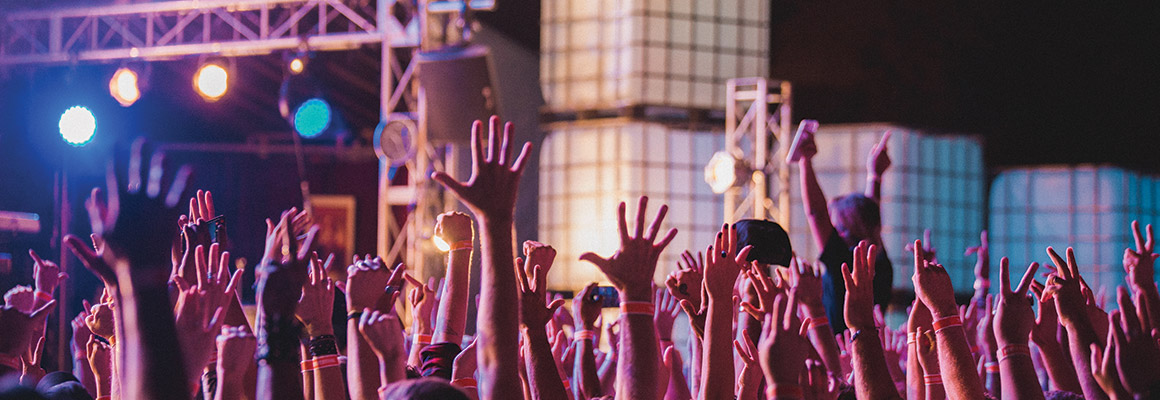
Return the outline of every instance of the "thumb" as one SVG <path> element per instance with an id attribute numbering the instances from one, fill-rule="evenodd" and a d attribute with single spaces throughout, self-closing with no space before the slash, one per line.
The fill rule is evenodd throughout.
<path id="1" fill-rule="evenodd" d="M 603 271 L 608 264 L 608 260 L 592 252 L 586 252 L 581 255 L 579 259 L 593 264 Z"/>
<path id="2" fill-rule="evenodd" d="M 466 188 L 463 184 L 444 172 L 440 171 L 436 171 L 431 174 L 431 179 L 437 182 L 452 192 L 458 197 L 462 198 L 462 193 Z"/>

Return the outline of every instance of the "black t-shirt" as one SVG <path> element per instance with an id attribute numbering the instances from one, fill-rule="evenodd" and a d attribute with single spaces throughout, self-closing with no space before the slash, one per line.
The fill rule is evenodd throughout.
<path id="1" fill-rule="evenodd" d="M 835 230 L 830 236 L 825 245 L 819 258 L 826 268 L 826 275 L 823 279 L 823 303 L 826 308 L 827 316 L 835 333 L 840 333 L 846 330 L 844 315 L 845 287 L 841 266 L 845 263 L 853 267 L 853 247 L 849 247 Z M 885 307 L 889 302 L 892 293 L 893 267 L 884 249 L 879 249 L 876 257 L 873 287 L 875 304 Z"/>

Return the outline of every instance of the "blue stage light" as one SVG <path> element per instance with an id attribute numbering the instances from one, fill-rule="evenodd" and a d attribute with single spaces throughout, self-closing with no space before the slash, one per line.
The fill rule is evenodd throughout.
<path id="1" fill-rule="evenodd" d="M 95 118 L 90 110 L 82 106 L 74 106 L 69 108 L 62 114 L 58 124 L 59 130 L 63 139 L 70 144 L 78 147 L 83 146 L 90 142 L 95 133 L 96 123 Z"/>
<path id="2" fill-rule="evenodd" d="M 331 120 L 331 109 L 329 104 L 325 101 L 319 98 L 311 98 L 300 105 L 295 112 L 293 120 L 294 128 L 298 134 L 305 138 L 312 138 L 318 136 L 329 127 Z"/>

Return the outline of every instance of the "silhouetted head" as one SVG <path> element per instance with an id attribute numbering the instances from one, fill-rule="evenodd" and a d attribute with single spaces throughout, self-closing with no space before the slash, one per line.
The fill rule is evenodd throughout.
<path id="1" fill-rule="evenodd" d="M 849 246 L 853 246 L 863 239 L 876 244 L 880 244 L 881 226 L 881 220 L 880 207 L 877 201 L 862 194 L 855 193 L 838 197 L 831 201 L 829 207 L 831 222 L 837 232 Z"/>
<path id="2" fill-rule="evenodd" d="M 787 233 L 780 225 L 774 222 L 765 220 L 745 219 L 734 223 L 738 239 L 736 252 L 748 245 L 754 246 L 748 256 L 748 261 L 756 261 L 762 264 L 788 266 L 793 255 L 792 246 Z"/>

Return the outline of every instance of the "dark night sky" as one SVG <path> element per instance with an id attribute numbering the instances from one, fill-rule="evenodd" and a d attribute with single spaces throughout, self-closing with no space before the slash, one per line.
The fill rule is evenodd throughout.
<path id="1" fill-rule="evenodd" d="M 1160 52 L 1160 13 L 1156 2 L 1026 2 L 906 0 L 878 1 L 791 0 L 773 2 L 771 20 L 771 77 L 795 82 L 795 115 L 831 122 L 894 121 L 945 132 L 980 133 L 986 137 L 988 162 L 995 167 L 1038 164 L 1112 163 L 1160 173 L 1160 134 L 1160 64 L 1155 60 Z M 501 0 L 498 12 L 482 19 L 533 48 L 538 48 L 538 0 Z"/>

